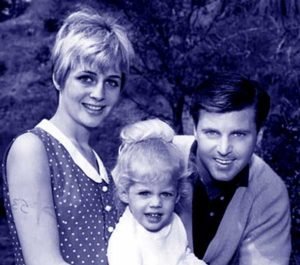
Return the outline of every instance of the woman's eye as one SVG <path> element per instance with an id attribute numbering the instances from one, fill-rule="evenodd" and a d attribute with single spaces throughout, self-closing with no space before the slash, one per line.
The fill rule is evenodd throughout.
<path id="1" fill-rule="evenodd" d="M 93 77 L 92 77 L 88 75 L 81 75 L 83 76 L 79 76 L 78 79 L 80 81 L 85 84 L 91 84 L 96 81 L 95 80 Z"/>
<path id="2" fill-rule="evenodd" d="M 115 80 L 111 79 L 107 80 L 106 79 L 106 83 L 111 87 L 115 87 L 114 88 L 120 87 L 120 81 Z"/>

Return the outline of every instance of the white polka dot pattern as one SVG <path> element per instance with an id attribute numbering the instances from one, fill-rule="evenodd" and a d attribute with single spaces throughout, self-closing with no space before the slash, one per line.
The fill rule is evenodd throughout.
<path id="1" fill-rule="evenodd" d="M 104 181 L 97 183 L 87 177 L 84 173 L 74 162 L 65 148 L 54 138 L 41 129 L 34 128 L 31 132 L 39 136 L 44 143 L 48 156 L 52 185 L 54 203 L 57 217 L 58 227 L 60 238 L 60 247 L 62 255 L 67 262 L 74 265 L 85 264 L 107 264 L 106 252 L 108 240 L 115 226 L 117 218 L 117 213 L 114 207 L 114 193 L 111 180 L 109 184 Z M 13 245 L 15 252 L 15 259 L 16 265 L 25 265 L 23 260 L 21 248 L 17 237 L 16 230 L 10 208 L 7 189 L 5 196 L 5 200 L 8 216 L 8 220 L 11 232 Z"/>

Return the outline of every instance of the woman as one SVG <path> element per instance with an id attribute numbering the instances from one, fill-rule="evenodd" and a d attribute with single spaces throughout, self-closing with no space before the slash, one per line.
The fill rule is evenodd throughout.
<path id="1" fill-rule="evenodd" d="M 106 252 L 108 239 L 114 227 L 117 216 L 113 203 L 112 179 L 108 175 L 100 159 L 88 143 L 92 129 L 98 127 L 118 101 L 133 54 L 132 46 L 123 27 L 110 17 L 100 15 L 93 10 L 88 9 L 74 12 L 67 17 L 57 35 L 52 54 L 53 64 L 53 83 L 59 94 L 58 106 L 55 115 L 49 120 L 43 120 L 33 129 L 15 139 L 7 153 L 4 170 L 5 180 L 4 188 L 6 209 L 13 243 L 16 265 L 49 264 L 107 264 Z"/>

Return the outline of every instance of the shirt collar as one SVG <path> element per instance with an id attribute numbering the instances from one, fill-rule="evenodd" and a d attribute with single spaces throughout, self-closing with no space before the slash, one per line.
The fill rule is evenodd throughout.
<path id="1" fill-rule="evenodd" d="M 81 170 L 91 179 L 97 183 L 101 183 L 103 179 L 106 183 L 109 183 L 109 179 L 105 168 L 100 158 L 93 149 L 93 152 L 97 161 L 98 167 L 98 172 L 88 161 L 78 150 L 75 146 L 69 139 L 68 137 L 64 135 L 62 131 L 59 130 L 51 121 L 44 119 L 35 127 L 37 127 L 42 129 L 48 133 L 53 137 L 59 141 L 66 149 L 74 161 Z"/>

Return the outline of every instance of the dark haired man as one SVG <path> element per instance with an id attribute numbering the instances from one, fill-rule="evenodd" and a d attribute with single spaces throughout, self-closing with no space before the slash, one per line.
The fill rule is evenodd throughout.
<path id="1" fill-rule="evenodd" d="M 191 209 L 185 209 L 182 216 L 196 255 L 211 265 L 242 264 L 247 265 L 288 264 L 291 249 L 290 238 L 290 220 L 289 201 L 286 187 L 278 175 L 260 158 L 254 152 L 259 133 L 268 114 L 270 106 L 270 100 L 268 94 L 255 82 L 237 74 L 226 73 L 213 76 L 201 84 L 193 96 L 190 111 L 194 122 L 195 138 L 187 136 L 177 136 L 174 141 L 187 155 L 188 162 L 193 170 L 193 201 Z"/>

